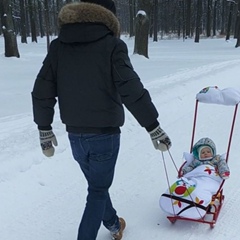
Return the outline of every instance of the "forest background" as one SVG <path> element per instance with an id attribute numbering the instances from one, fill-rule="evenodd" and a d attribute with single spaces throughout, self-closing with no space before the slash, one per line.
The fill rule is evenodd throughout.
<path id="1" fill-rule="evenodd" d="M 201 38 L 212 38 L 221 37 L 229 40 L 231 36 L 236 39 L 236 47 L 240 47 L 240 0 L 143 0 L 115 0 L 117 11 L 117 16 L 121 25 L 121 34 L 125 34 L 131 37 L 135 36 L 135 43 L 134 52 L 144 56 L 148 58 L 148 45 L 149 37 L 154 41 L 159 41 L 163 39 L 179 38 L 180 39 L 193 38 L 194 42 L 198 43 Z M 58 13 L 63 5 L 75 1 L 69 0 L 0 0 L 0 36 L 4 36 L 5 46 L 5 57 L 20 57 L 20 53 L 18 49 L 16 37 L 21 35 L 21 42 L 26 44 L 30 36 L 31 42 L 38 42 L 38 37 L 46 37 L 46 45 L 48 49 L 52 37 L 57 36 L 59 30 L 57 20 Z"/>

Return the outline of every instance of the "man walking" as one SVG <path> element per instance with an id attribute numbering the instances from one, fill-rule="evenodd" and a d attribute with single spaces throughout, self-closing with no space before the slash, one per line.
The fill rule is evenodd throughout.
<path id="1" fill-rule="evenodd" d="M 48 158 L 54 155 L 53 145 L 57 146 L 57 141 L 51 126 L 54 114 L 54 107 L 58 99 L 61 119 L 66 126 L 74 158 L 78 163 L 88 183 L 88 194 L 85 208 L 78 231 L 78 240 L 95 240 L 101 223 L 109 230 L 113 239 L 118 240 L 122 239 L 122 235 L 126 224 L 123 218 L 119 218 L 112 204 L 109 193 L 109 189 L 112 183 L 120 144 L 120 128 L 124 123 L 124 116 L 123 103 L 133 115 L 142 127 L 145 127 L 151 138 L 156 149 L 166 152 L 171 146 L 171 142 L 168 136 L 159 126 L 157 110 L 151 100 L 149 93 L 143 86 L 130 61 L 126 44 L 119 38 L 120 32 L 119 23 L 115 15 L 116 9 L 113 0 L 82 0 L 82 2 L 71 3 L 64 6 L 61 10 L 58 17 L 60 28 L 60 33 L 57 39 L 52 41 L 49 51 L 37 76 L 32 93 L 34 120 L 38 126 L 42 151 Z"/>

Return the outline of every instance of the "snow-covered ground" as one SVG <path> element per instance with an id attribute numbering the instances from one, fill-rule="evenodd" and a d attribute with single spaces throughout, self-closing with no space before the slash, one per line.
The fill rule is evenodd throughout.
<path id="1" fill-rule="evenodd" d="M 33 122 L 31 100 L 31 92 L 36 75 L 46 54 L 46 39 L 39 39 L 39 43 L 19 44 L 21 59 L 4 57 L 4 39 L 0 35 L 0 221 L 0 240 L 75 240 L 78 226 L 85 203 L 86 193 L 86 184 L 83 176 L 77 164 L 72 157 L 66 131 L 59 118 L 59 113 L 57 108 L 53 128 L 59 143 L 54 158 L 45 158 L 40 149 L 37 128 Z M 136 121 L 130 113 L 126 111 L 126 122 L 122 128 L 121 147 L 116 169 L 115 179 L 111 189 L 112 200 L 119 215 L 125 218 L 127 223 L 124 239 L 129 240 L 152 240 L 167 239 L 198 240 L 202 239 L 211 240 L 239 240 L 240 193 L 239 189 L 240 153 L 240 121 L 238 116 L 236 122 L 229 159 L 229 165 L 231 169 L 231 177 L 225 183 L 224 187 L 225 201 L 217 223 L 214 229 L 210 229 L 209 225 L 191 222 L 177 221 L 174 225 L 169 222 L 159 206 L 159 197 L 168 187 L 161 153 L 155 150 L 148 134 Z M 149 42 L 149 59 L 133 54 L 134 39 L 122 36 L 129 48 L 129 54 L 133 65 L 145 86 L 150 92 L 153 100 L 160 114 L 159 120 L 163 129 L 167 132 L 173 142 L 170 151 L 177 166 L 182 164 L 182 153 L 190 149 L 193 118 L 196 94 L 204 87 L 217 85 L 221 89 L 232 87 L 240 90 L 240 49 L 235 48 L 235 39 L 227 42 L 223 39 L 205 39 L 195 44 L 193 39 L 181 40 L 164 40 L 157 42 Z M 215 141 L 218 153 L 224 153 L 227 149 L 228 139 L 233 111 L 233 107 L 205 104 L 200 104 L 196 135 L 196 139 L 207 136 Z M 163 154 L 168 167 L 168 175 L 171 182 L 175 180 L 177 172 L 168 155 Z M 101 226 L 97 240 L 104 240 L 109 239 L 109 232 Z"/>

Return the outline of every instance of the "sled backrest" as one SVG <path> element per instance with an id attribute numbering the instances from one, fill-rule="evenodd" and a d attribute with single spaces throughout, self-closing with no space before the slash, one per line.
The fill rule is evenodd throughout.
<path id="1" fill-rule="evenodd" d="M 240 92 L 237 90 L 232 88 L 228 88 L 221 90 L 216 86 L 212 87 L 208 87 L 201 90 L 196 96 L 196 100 L 194 117 L 192 135 L 190 150 L 190 152 L 192 152 L 194 141 L 195 136 L 196 126 L 198 107 L 198 103 L 200 102 L 205 103 L 216 104 L 232 106 L 235 106 L 230 131 L 227 150 L 226 155 L 226 162 L 228 162 L 228 160 L 231 144 L 234 128 L 239 102 L 240 102 Z"/>

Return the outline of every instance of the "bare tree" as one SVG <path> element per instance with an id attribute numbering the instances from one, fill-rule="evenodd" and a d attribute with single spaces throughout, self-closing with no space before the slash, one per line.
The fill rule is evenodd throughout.
<path id="1" fill-rule="evenodd" d="M 149 23 L 149 17 L 151 10 L 153 6 L 153 0 L 138 0 L 138 8 L 139 10 L 136 17 L 135 26 L 135 38 L 134 53 L 136 53 L 145 56 L 147 59 L 148 57 L 148 37 L 150 24 Z"/>
<path id="2" fill-rule="evenodd" d="M 221 0 L 221 30 L 220 34 L 223 35 L 224 35 L 226 30 L 225 26 L 226 10 L 226 0 Z"/>
<path id="3" fill-rule="evenodd" d="M 135 11 L 135 0 L 129 0 L 129 19 L 130 17 L 129 22 L 130 26 L 129 33 L 130 37 L 134 36 L 135 32 L 134 34 L 134 27 Z"/>
<path id="4" fill-rule="evenodd" d="M 198 43 L 200 38 L 200 27 L 201 21 L 202 5 L 202 0 L 197 0 L 197 12 L 196 23 L 195 38 L 195 42 Z"/>
<path id="5" fill-rule="evenodd" d="M 235 1 L 231 0 L 227 1 L 229 2 L 229 9 L 228 18 L 227 31 L 226 36 L 226 40 L 229 40 L 230 39 L 230 35 L 232 22 L 233 12 Z"/>
<path id="6" fill-rule="evenodd" d="M 21 24 L 21 42 L 23 43 L 27 43 L 27 38 L 26 23 L 26 16 L 25 5 L 25 1 L 23 0 L 19 0 L 20 8 Z"/>
<path id="7" fill-rule="evenodd" d="M 211 35 L 211 31 L 212 27 L 211 29 L 212 17 L 212 0 L 208 0 L 207 3 L 207 20 L 206 33 L 207 37 L 210 37 Z"/>
<path id="8" fill-rule="evenodd" d="M 44 31 L 43 22 L 43 13 L 42 0 L 37 0 L 38 15 L 39 23 L 39 29 L 41 38 L 45 35 Z"/>
<path id="9" fill-rule="evenodd" d="M 186 0 L 186 37 L 190 37 L 191 33 L 191 0 Z"/>
<path id="10" fill-rule="evenodd" d="M 186 27 L 185 18 L 185 2 L 184 0 L 180 0 L 178 3 L 177 12 L 178 12 L 176 21 L 177 21 L 178 24 L 177 25 L 178 38 L 180 38 L 181 34 L 182 31 L 183 39 L 185 38 L 185 33 L 186 35 L 185 31 Z"/>
<path id="11" fill-rule="evenodd" d="M 238 4 L 237 15 L 236 23 L 237 22 L 236 27 L 236 31 L 237 33 L 236 32 L 237 37 L 237 41 L 235 47 L 237 47 L 235 48 L 240 47 L 240 0 L 238 0 Z"/>
<path id="12" fill-rule="evenodd" d="M 0 9 L 0 36 L 2 33 L 2 29 L 1 16 L 1 8 Z M 1 3 L 0 2 L 0 7 L 1 7 Z"/>
<path id="13" fill-rule="evenodd" d="M 213 25 L 212 26 L 213 36 L 216 36 L 216 30 L 217 16 L 217 11 L 218 1 L 216 0 L 214 1 L 213 12 Z"/>
<path id="14" fill-rule="evenodd" d="M 48 0 L 44 0 L 44 4 L 45 16 L 46 29 L 47 43 L 47 48 L 49 51 L 50 41 L 50 24 L 49 15 L 49 11 Z"/>
<path id="15" fill-rule="evenodd" d="M 34 5 L 32 0 L 28 0 L 28 9 L 30 21 L 31 30 L 31 34 L 32 42 L 37 42 L 37 38 L 36 25 L 36 18 L 35 9 L 35 5 Z"/>
<path id="16" fill-rule="evenodd" d="M 148 18 L 146 13 L 142 10 L 137 13 L 136 22 L 135 38 L 134 53 L 137 54 L 145 56 L 147 59 L 148 57 L 148 41 L 149 23 L 149 18 Z"/>
<path id="17" fill-rule="evenodd" d="M 157 42 L 158 40 L 157 33 L 158 35 L 158 0 L 154 0 L 154 17 L 153 28 L 154 38 L 153 36 L 153 41 Z"/>
<path id="18" fill-rule="evenodd" d="M 0 11 L 1 17 L 2 29 L 4 37 L 5 47 L 5 56 L 8 57 L 15 57 L 19 58 L 20 56 L 18 49 L 16 35 L 14 30 L 14 26 L 12 17 L 12 13 L 9 0 L 1 0 L 0 3 Z"/>

